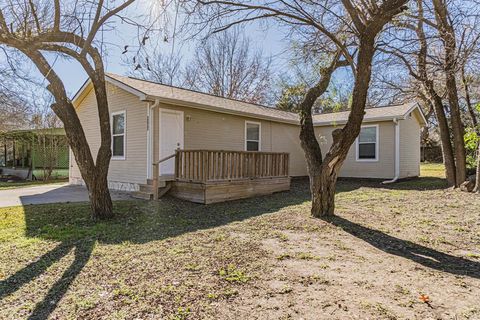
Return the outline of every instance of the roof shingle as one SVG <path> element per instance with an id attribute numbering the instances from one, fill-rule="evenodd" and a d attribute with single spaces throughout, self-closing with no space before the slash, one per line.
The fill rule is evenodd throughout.
<path id="1" fill-rule="evenodd" d="M 214 111 L 242 115 L 261 119 L 298 124 L 299 122 L 299 116 L 295 113 L 281 110 L 274 108 L 244 102 L 237 100 L 225 98 L 186 89 L 161 84 L 149 81 L 108 73 L 106 77 L 121 83 L 151 99 L 158 99 L 166 103 L 171 103 Z M 365 109 L 364 121 L 366 122 L 391 120 L 397 117 L 403 117 L 415 107 L 417 104 L 413 102 L 400 105 Z M 349 111 L 343 112 L 319 114 L 313 116 L 314 125 L 322 125 L 341 124 L 347 122 Z"/>

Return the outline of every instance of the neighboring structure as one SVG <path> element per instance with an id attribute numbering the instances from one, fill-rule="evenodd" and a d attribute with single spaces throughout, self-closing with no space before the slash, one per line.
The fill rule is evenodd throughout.
<path id="1" fill-rule="evenodd" d="M 43 179 L 45 176 L 50 177 L 67 177 L 69 165 L 69 148 L 66 139 L 64 128 L 49 128 L 47 129 L 16 130 L 0 133 L 0 173 L 3 175 L 10 175 L 29 180 L 34 179 Z"/>
<path id="2" fill-rule="evenodd" d="M 106 79 L 112 127 L 112 145 L 113 155 L 109 173 L 110 188 L 133 191 L 145 190 L 148 183 L 155 178 L 155 165 L 158 161 L 175 153 L 176 149 L 187 150 L 160 163 L 160 175 L 165 180 L 176 180 L 177 186 L 184 182 L 203 181 L 201 198 L 192 199 L 198 202 L 208 203 L 208 185 L 214 182 L 224 181 L 223 189 L 217 190 L 217 196 L 222 193 L 231 193 L 232 181 L 249 180 L 260 177 L 277 178 L 307 175 L 305 157 L 299 141 L 299 119 L 297 114 L 211 95 L 112 74 L 108 74 Z M 368 178 L 388 180 L 418 176 L 420 160 L 420 128 L 427 123 L 419 107 L 413 104 L 367 109 L 361 133 L 349 153 L 340 173 L 341 177 Z M 99 124 L 95 97 L 91 82 L 86 82 L 73 99 L 94 156 L 100 144 Z M 349 112 L 314 115 L 315 129 L 323 151 L 327 151 L 331 143 L 331 132 L 345 123 Z M 72 161 L 70 169 L 70 183 L 83 184 L 76 162 Z M 253 193 L 227 197 L 229 198 L 243 197 L 262 192 L 254 189 Z M 281 180 L 279 189 L 288 189 L 286 180 Z M 174 185 L 172 191 L 177 197 L 181 193 Z M 229 153 L 217 153 L 221 150 L 233 151 Z M 191 194 L 183 197 L 192 200 Z M 254 152 L 259 156 L 251 156 Z M 272 153 L 284 154 L 276 156 Z"/>

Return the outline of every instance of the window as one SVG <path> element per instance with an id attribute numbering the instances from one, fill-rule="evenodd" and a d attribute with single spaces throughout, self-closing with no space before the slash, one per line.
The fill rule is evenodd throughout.
<path id="1" fill-rule="evenodd" d="M 112 153 L 113 159 L 125 159 L 125 131 L 126 131 L 125 111 L 120 112 L 112 113 L 112 120 L 111 118 L 112 126 Z"/>
<path id="2" fill-rule="evenodd" d="M 245 128 L 246 140 L 245 147 L 246 151 L 260 151 L 260 123 L 252 122 L 246 122 L 246 130 Z"/>
<path id="3" fill-rule="evenodd" d="M 357 139 L 357 154 L 356 161 L 378 161 L 378 125 L 374 126 L 368 126 L 362 127 L 359 135 Z"/>

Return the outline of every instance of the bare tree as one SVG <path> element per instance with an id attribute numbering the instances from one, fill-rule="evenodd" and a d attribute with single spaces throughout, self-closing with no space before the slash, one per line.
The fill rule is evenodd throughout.
<path id="1" fill-rule="evenodd" d="M 466 155 L 464 139 L 464 127 L 461 119 L 461 115 L 456 76 L 459 66 L 457 52 L 457 42 L 456 35 L 447 3 L 445 0 L 432 0 L 435 14 L 435 18 L 440 38 L 443 41 L 444 59 L 445 85 L 448 98 L 451 115 L 451 121 L 456 169 L 456 184 L 457 186 L 464 182 L 466 178 Z"/>
<path id="2" fill-rule="evenodd" d="M 6 67 L 0 66 L 0 132 L 15 129 L 21 129 L 28 126 L 28 120 L 32 110 L 31 103 L 20 94 L 17 93 L 21 90 L 18 83 L 12 80 L 12 73 Z"/>
<path id="3" fill-rule="evenodd" d="M 141 52 L 141 55 L 137 55 L 132 58 L 129 64 L 133 67 L 133 71 L 129 72 L 132 76 L 168 85 L 173 85 L 181 87 L 185 87 L 185 76 L 183 68 L 183 60 L 181 56 L 169 54 L 164 54 L 158 47 L 150 51 L 145 51 Z"/>
<path id="4" fill-rule="evenodd" d="M 89 194 L 92 216 L 98 220 L 113 217 L 112 202 L 108 188 L 107 177 L 111 155 L 111 137 L 108 105 L 103 60 L 95 41 L 98 33 L 111 19 L 134 2 L 134 0 L 118 1 L 91 0 L 71 1 L 56 0 L 47 2 L 38 0 L 18 1 L 11 0 L 0 8 L 0 45 L 18 50 L 33 63 L 48 83 L 47 88 L 54 98 L 51 108 L 64 124 L 68 141 L 87 187 Z M 83 67 L 93 85 L 98 109 L 101 142 L 95 161 L 90 149 L 81 123 L 65 88 L 63 81 L 55 71 L 48 57 L 49 52 L 76 60 Z"/>
<path id="5" fill-rule="evenodd" d="M 456 1 L 449 2 L 450 9 L 445 1 L 429 0 L 416 0 L 415 5 L 403 20 L 396 24 L 394 28 L 398 30 L 384 40 L 382 51 L 395 57 L 399 63 L 404 66 L 410 77 L 410 81 L 415 89 L 417 97 L 425 106 L 425 110 L 433 110 L 440 135 L 447 180 L 450 186 L 459 186 L 466 179 L 466 157 L 464 139 L 464 127 L 463 120 L 466 114 L 461 106 L 458 81 L 461 77 L 462 66 L 472 57 L 471 51 L 477 47 L 480 33 L 473 16 L 477 10 L 462 7 L 464 2 Z"/>
<path id="6" fill-rule="evenodd" d="M 291 1 L 258 1 L 254 3 L 246 1 L 210 0 L 197 0 L 196 10 L 200 15 L 199 23 L 209 23 L 214 26 L 213 32 L 219 32 L 242 23 L 268 19 L 288 27 L 291 35 L 295 34 L 308 39 L 305 47 L 332 53 L 330 60 L 321 70 L 321 77 L 315 85 L 308 89 L 299 107 L 301 130 L 300 136 L 301 144 L 306 156 L 312 196 L 312 215 L 318 217 L 334 215 L 334 199 L 336 183 L 339 172 L 351 146 L 359 134 L 366 104 L 371 76 L 372 63 L 376 49 L 376 39 L 386 25 L 397 15 L 406 9 L 407 0 L 364 1 L 360 0 L 325 1 L 317 2 L 299 0 Z M 333 73 L 337 68 L 349 64 L 355 77 L 351 102 L 351 110 L 347 122 L 343 128 L 334 130 L 332 134 L 333 142 L 329 151 L 323 156 L 314 131 L 312 116 L 312 108 L 315 102 L 327 89 Z M 322 38 L 326 46 L 318 47 Z"/>
<path id="7" fill-rule="evenodd" d="M 262 52 L 251 48 L 251 42 L 248 38 L 244 36 L 240 29 L 236 28 L 223 33 L 212 35 L 202 44 L 197 47 L 195 56 L 191 62 L 187 65 L 185 73 L 185 86 L 192 89 L 209 93 L 215 95 L 260 104 L 266 104 L 271 90 L 271 81 L 270 60 L 263 57 Z"/>

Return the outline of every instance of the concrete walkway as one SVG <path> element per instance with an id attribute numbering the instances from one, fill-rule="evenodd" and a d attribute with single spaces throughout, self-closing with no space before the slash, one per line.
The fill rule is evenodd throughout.
<path id="1" fill-rule="evenodd" d="M 60 203 L 71 202 L 81 202 L 88 201 L 88 194 L 86 188 L 82 186 L 76 186 L 65 184 L 52 184 L 50 185 L 43 185 L 10 189 L 0 191 L 0 207 L 4 207 L 24 205 L 35 204 Z M 128 194 L 122 193 L 112 192 L 112 200 L 126 200 L 131 198 Z"/>

